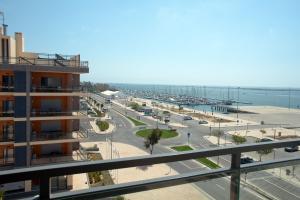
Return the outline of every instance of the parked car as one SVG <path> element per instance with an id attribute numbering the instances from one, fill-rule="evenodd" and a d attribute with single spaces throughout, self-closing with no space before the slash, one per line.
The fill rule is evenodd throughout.
<path id="1" fill-rule="evenodd" d="M 203 120 L 202 120 L 197 123 L 201 124 L 208 124 L 208 122 Z"/>
<path id="2" fill-rule="evenodd" d="M 263 138 L 259 141 L 262 142 L 272 142 L 274 140 L 267 138 Z"/>
<path id="3" fill-rule="evenodd" d="M 187 121 L 185 120 L 190 120 L 194 119 L 190 116 L 184 116 L 183 119 L 183 120 Z"/>
<path id="4" fill-rule="evenodd" d="M 245 164 L 252 163 L 254 162 L 253 158 L 249 157 L 241 157 L 241 164 Z"/>
<path id="5" fill-rule="evenodd" d="M 290 147 L 285 147 L 284 151 L 285 150 L 287 152 L 295 152 L 299 150 L 298 146 L 294 146 Z"/>

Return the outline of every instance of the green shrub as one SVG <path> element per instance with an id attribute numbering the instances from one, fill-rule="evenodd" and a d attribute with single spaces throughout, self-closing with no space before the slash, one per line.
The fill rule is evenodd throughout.
<path id="1" fill-rule="evenodd" d="M 232 138 L 234 142 L 234 143 L 239 144 L 245 143 L 247 141 L 246 137 L 235 135 L 233 135 Z"/>
<path id="2" fill-rule="evenodd" d="M 108 129 L 109 127 L 109 123 L 105 121 L 98 121 L 97 124 L 100 130 L 100 131 L 104 131 Z"/>

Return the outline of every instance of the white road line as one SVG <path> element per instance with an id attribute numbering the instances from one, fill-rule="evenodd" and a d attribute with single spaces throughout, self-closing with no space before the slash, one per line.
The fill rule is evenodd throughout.
<path id="1" fill-rule="evenodd" d="M 221 186 L 218 184 L 216 184 L 216 186 L 225 191 L 225 188 Z"/>
<path id="2" fill-rule="evenodd" d="M 269 181 L 265 179 L 264 180 L 272 185 L 273 185 L 278 188 L 282 190 L 295 197 L 298 199 L 300 199 L 300 197 L 294 194 L 279 186 L 274 183 Z"/>
<path id="3" fill-rule="evenodd" d="M 189 169 L 201 169 L 200 165 L 199 167 L 191 167 L 184 163 L 184 161 L 180 161 L 179 163 L 180 163 Z M 197 162 L 197 164 L 198 164 L 198 163 Z"/>

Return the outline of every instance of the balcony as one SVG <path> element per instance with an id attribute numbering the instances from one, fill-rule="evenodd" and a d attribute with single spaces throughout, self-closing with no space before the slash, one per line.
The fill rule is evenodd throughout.
<path id="1" fill-rule="evenodd" d="M 32 87 L 31 91 L 34 92 L 57 92 L 61 93 L 78 92 L 82 92 L 83 90 L 84 89 L 80 86 L 74 87 L 69 87 L 67 88 L 59 86 L 42 86 L 40 87 Z"/>
<path id="2" fill-rule="evenodd" d="M 6 166 L 13 165 L 15 160 L 14 157 L 7 157 L 5 158 L 0 158 L 0 167 Z"/>
<path id="3" fill-rule="evenodd" d="M 14 141 L 14 132 L 3 132 L 5 133 L 0 133 L 0 142 L 10 142 Z"/>
<path id="4" fill-rule="evenodd" d="M 80 131 L 75 131 L 67 133 L 60 131 L 51 131 L 47 132 L 43 132 L 39 134 L 36 133 L 32 133 L 31 136 L 31 141 L 41 141 L 58 140 L 77 139 L 85 138 L 86 136 Z"/>
<path id="5" fill-rule="evenodd" d="M 241 173 L 255 172 L 279 167 L 290 166 L 300 164 L 300 156 L 295 157 L 251 163 L 249 164 L 241 164 L 241 157 L 242 153 L 246 152 L 300 145 L 300 140 L 287 140 L 278 142 L 266 142 L 254 144 L 245 144 L 237 146 L 223 147 L 199 150 L 194 150 L 189 152 L 160 154 L 147 156 L 131 157 L 109 160 L 77 162 L 73 163 L 58 164 L 49 166 L 36 167 L 13 170 L 0 171 L 0 184 L 32 179 L 36 179 L 40 181 L 39 199 L 97 199 L 114 196 L 145 191 L 173 186 L 201 181 L 205 181 L 230 176 L 229 180 L 230 184 L 230 191 L 229 195 L 231 200 L 238 200 L 240 196 Z M 101 171 L 151 165 L 162 163 L 166 163 L 175 162 L 206 157 L 221 156 L 224 155 L 231 155 L 231 166 L 222 168 L 199 171 L 187 172 L 177 175 L 173 175 L 145 180 L 98 187 L 76 191 L 69 191 L 51 194 L 50 178 L 60 176 L 97 171 Z M 225 199 L 229 198 L 224 196 Z"/>
<path id="6" fill-rule="evenodd" d="M 31 116 L 34 117 L 43 117 L 60 116 L 73 116 L 82 115 L 85 113 L 82 111 L 64 111 L 52 109 L 48 109 L 50 110 L 35 110 L 31 112 Z"/>
<path id="7" fill-rule="evenodd" d="M 39 157 L 38 158 L 33 155 L 31 161 L 31 165 L 41 165 L 57 163 L 72 162 L 87 160 L 87 154 L 79 150 L 76 151 L 71 152 L 73 153 L 66 154 L 59 152 L 50 152 L 52 153 L 42 155 Z"/>
<path id="8" fill-rule="evenodd" d="M 0 64 L 4 64 L 23 65 L 27 65 L 46 66 L 53 66 L 70 67 L 88 69 L 88 61 L 80 61 L 80 56 L 78 55 L 66 55 L 52 54 L 32 53 L 26 53 L 24 56 L 20 57 L 11 57 L 7 58 L 3 57 L 0 57 Z"/>
<path id="9" fill-rule="evenodd" d="M 0 92 L 14 92 L 14 86 L 13 85 L 11 86 L 2 86 L 4 85 L 0 86 Z"/>
<path id="10" fill-rule="evenodd" d="M 5 111 L 0 111 L 0 117 L 14 117 L 14 110 L 3 110 Z"/>

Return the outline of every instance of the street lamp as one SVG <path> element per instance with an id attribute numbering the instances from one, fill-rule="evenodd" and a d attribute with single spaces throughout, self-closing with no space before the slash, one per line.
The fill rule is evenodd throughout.
<path id="1" fill-rule="evenodd" d="M 188 143 L 189 146 L 190 140 L 189 142 L 191 134 L 192 133 L 187 133 Z"/>

